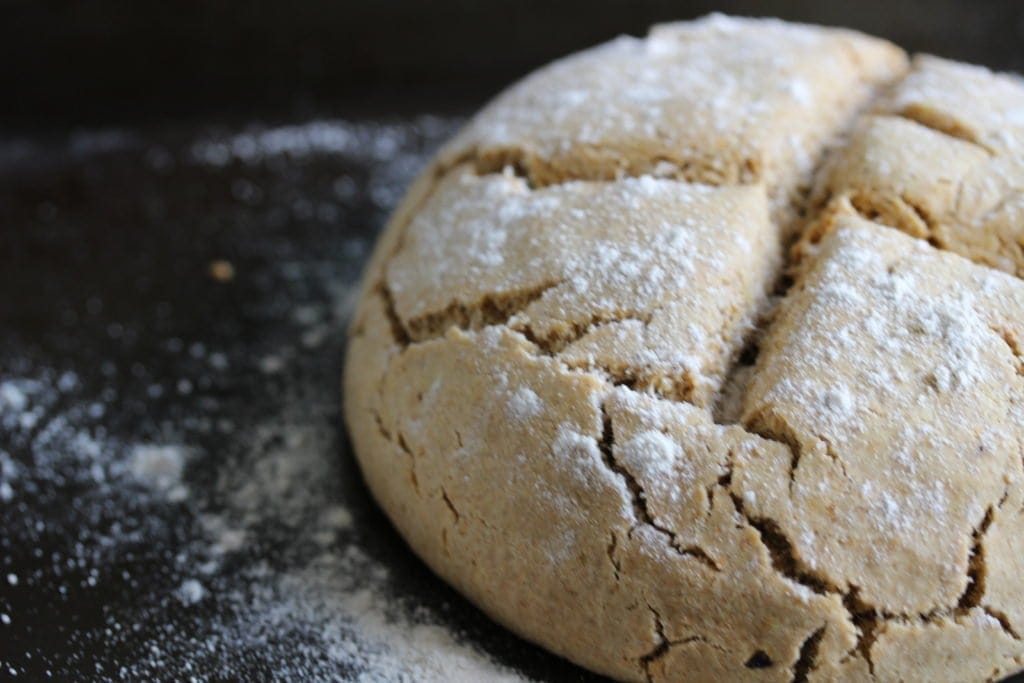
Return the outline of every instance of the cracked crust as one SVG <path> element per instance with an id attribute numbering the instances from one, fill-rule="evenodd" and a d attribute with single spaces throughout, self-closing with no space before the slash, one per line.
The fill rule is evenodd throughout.
<path id="1" fill-rule="evenodd" d="M 448 173 L 407 228 L 402 245 L 389 261 L 383 282 L 394 299 L 394 311 L 413 340 L 435 337 L 453 324 L 467 329 L 502 323 L 555 351 L 572 367 L 596 370 L 690 400 L 705 401 L 717 390 L 729 359 L 734 355 L 751 323 L 750 312 L 760 308 L 779 264 L 779 235 L 767 216 L 765 192 L 761 186 L 714 187 L 646 177 L 606 182 L 574 182 L 532 190 L 523 179 L 509 175 L 476 176 L 461 166 Z"/>
<path id="2" fill-rule="evenodd" d="M 532 74 L 496 98 L 441 152 L 441 159 L 459 158 L 472 149 L 482 170 L 493 170 L 509 164 L 519 166 L 535 185 L 545 185 L 573 178 L 605 179 L 650 173 L 710 184 L 764 183 L 770 188 L 780 214 L 788 214 L 791 199 L 810 178 L 819 148 L 880 81 L 887 81 L 903 69 L 904 55 L 891 44 L 848 31 L 810 27 L 769 20 L 753 22 L 713 16 L 698 21 L 654 26 L 645 39 L 625 37 L 559 61 Z"/>
<path id="3" fill-rule="evenodd" d="M 350 334 L 344 386 L 346 419 L 367 484 L 404 538 L 432 569 L 508 628 L 596 671 L 627 681 L 992 680 L 1024 666 L 1024 546 L 1024 283 L 997 270 L 1018 258 L 1004 228 L 1020 225 L 1015 183 L 1017 84 L 1009 78 L 931 58 L 918 58 L 908 74 L 899 48 L 854 33 L 767 21 L 716 18 L 657 27 L 645 39 L 622 39 L 544 68 L 501 95 L 446 147 L 412 187 L 377 245 Z M 953 217 L 965 206 L 978 218 L 966 233 Z M 793 265 L 779 257 L 802 230 Z"/>
<path id="4" fill-rule="evenodd" d="M 1024 388 L 1014 352 L 1004 340 L 1001 330 L 1019 327 L 1024 319 L 1024 286 L 1014 278 L 978 268 L 961 258 L 860 219 L 848 218 L 830 233 L 813 268 L 790 293 L 762 346 L 760 358 L 744 400 L 743 424 L 749 429 L 790 443 L 799 460 L 786 458 L 787 485 L 758 491 L 757 513 L 775 520 L 791 540 L 799 561 L 843 593 L 857 587 L 860 600 L 880 612 L 905 615 L 929 612 L 953 605 L 966 589 L 972 531 L 1021 472 L 1020 445 L 1024 430 L 1019 420 Z M 766 481 L 747 469 L 751 487 Z"/>
<path id="5" fill-rule="evenodd" d="M 838 216 L 857 214 L 899 229 L 982 264 L 1022 276 L 1024 272 L 1024 82 L 1017 77 L 923 55 L 915 59 L 910 75 L 878 103 L 832 160 L 817 190 L 817 204 L 831 203 L 798 247 L 798 256 L 810 250 L 834 226 Z"/>

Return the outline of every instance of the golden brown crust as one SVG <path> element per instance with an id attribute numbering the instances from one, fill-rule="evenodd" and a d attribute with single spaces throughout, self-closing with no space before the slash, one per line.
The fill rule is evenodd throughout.
<path id="1" fill-rule="evenodd" d="M 768 21 L 713 18 L 655 28 L 647 39 L 623 39 L 541 69 L 500 96 L 446 147 L 410 191 L 376 247 L 351 332 L 345 374 L 345 417 L 368 486 L 403 536 L 429 566 L 496 619 L 525 637 L 596 671 L 625 680 L 988 680 L 1020 668 L 1024 661 L 1021 540 L 1024 524 L 1024 283 L 987 265 L 1016 271 L 1016 175 L 1015 81 L 933 58 L 919 59 L 905 79 L 905 56 L 892 45 L 854 33 Z M 799 280 L 790 288 L 782 254 L 801 230 Z M 957 110 L 957 82 L 982 101 Z M 971 257 L 980 266 L 914 237 Z"/>

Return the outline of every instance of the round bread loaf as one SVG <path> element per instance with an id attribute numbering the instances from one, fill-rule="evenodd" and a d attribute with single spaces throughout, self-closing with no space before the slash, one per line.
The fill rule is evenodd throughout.
<path id="1" fill-rule="evenodd" d="M 913 57 L 887 42 L 844 30 L 716 16 L 654 27 L 646 38 L 621 38 L 542 68 L 497 97 L 444 148 L 412 187 L 377 244 L 351 330 L 345 377 L 346 420 L 368 486 L 404 538 L 432 569 L 507 628 L 596 672 L 632 681 L 992 680 L 1024 667 L 1024 281 L 1024 86 L 1016 77 L 931 57 Z"/>

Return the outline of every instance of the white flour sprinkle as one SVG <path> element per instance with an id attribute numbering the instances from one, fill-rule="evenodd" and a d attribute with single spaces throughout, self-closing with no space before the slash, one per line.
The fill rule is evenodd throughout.
<path id="1" fill-rule="evenodd" d="M 789 82 L 788 88 L 789 93 L 798 104 L 805 105 L 810 105 L 813 101 L 813 95 L 807 84 L 803 80 L 795 79 Z"/>
<path id="2" fill-rule="evenodd" d="M 176 596 L 181 603 L 186 606 L 194 605 L 202 601 L 207 596 L 207 591 L 200 582 L 194 579 L 186 579 L 180 586 L 176 592 Z"/>
<path id="3" fill-rule="evenodd" d="M 514 391 L 509 398 L 507 405 L 510 414 L 515 420 L 524 421 L 543 412 L 544 406 L 543 402 L 537 394 L 528 387 L 523 386 Z"/>
<path id="4" fill-rule="evenodd" d="M 451 121 L 428 115 L 420 117 L 411 125 L 355 122 L 340 120 L 316 120 L 300 124 L 266 128 L 257 128 L 225 138 L 211 138 L 197 142 L 191 149 L 192 158 L 199 163 L 219 167 L 234 162 L 256 164 L 277 156 L 285 156 L 296 159 L 319 155 L 345 155 L 359 159 L 375 161 L 393 161 L 401 148 L 409 146 L 417 131 L 425 131 L 427 135 L 437 135 L 451 127 Z"/>
<path id="5" fill-rule="evenodd" d="M 0 404 L 13 411 L 19 411 L 24 409 L 27 403 L 26 395 L 16 382 L 10 381 L 6 381 L 0 384 Z"/>
<path id="6" fill-rule="evenodd" d="M 268 355 L 259 360 L 259 369 L 265 374 L 276 374 L 282 371 L 285 365 L 284 361 L 281 357 L 274 355 Z"/>
<path id="7" fill-rule="evenodd" d="M 671 438 L 662 432 L 654 430 L 644 430 L 634 435 L 628 439 L 619 447 L 617 455 L 626 466 L 645 475 L 662 479 L 672 477 L 677 463 L 682 463 L 681 457 L 682 453 L 680 446 Z"/>
<path id="8" fill-rule="evenodd" d="M 234 528 L 222 517 L 215 515 L 205 515 L 200 518 L 200 522 L 210 543 L 210 552 L 215 556 L 220 556 L 240 550 L 246 545 L 246 533 L 244 529 Z"/>
<path id="9" fill-rule="evenodd" d="M 854 398 L 852 394 L 846 386 L 839 385 L 828 388 L 824 393 L 822 399 L 822 403 L 825 408 L 830 411 L 837 414 L 842 415 L 849 413 L 854 405 Z"/>
<path id="10" fill-rule="evenodd" d="M 598 460 L 600 456 L 599 448 L 595 439 L 574 430 L 571 426 L 563 424 L 559 426 L 558 432 L 551 448 L 555 456 L 572 460 Z"/>
<path id="11" fill-rule="evenodd" d="M 180 485 L 185 465 L 186 452 L 183 447 L 174 445 L 155 445 L 143 444 L 134 446 L 129 456 L 129 470 L 136 479 L 145 485 L 155 490 L 169 493 Z"/>
<path id="12" fill-rule="evenodd" d="M 0 502 L 8 502 L 12 500 L 14 496 L 14 491 L 12 484 L 17 477 L 20 468 L 7 452 L 0 448 Z M 0 409 L 0 420 L 5 413 Z"/>

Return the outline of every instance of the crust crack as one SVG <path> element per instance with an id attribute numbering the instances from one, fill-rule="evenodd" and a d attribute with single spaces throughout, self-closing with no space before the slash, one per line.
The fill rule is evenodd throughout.
<path id="1" fill-rule="evenodd" d="M 639 658 L 639 663 L 644 672 L 646 680 L 650 683 L 654 680 L 650 670 L 651 665 L 666 654 L 670 647 L 670 643 L 665 634 L 664 626 L 660 615 L 649 602 L 645 601 L 645 605 L 650 612 L 653 618 L 656 639 L 654 647 L 646 654 Z"/>
<path id="2" fill-rule="evenodd" d="M 826 629 L 826 625 L 823 625 L 804 640 L 800 648 L 798 658 L 793 667 L 793 672 L 792 683 L 806 683 L 809 675 L 815 668 L 818 650 Z"/>
<path id="3" fill-rule="evenodd" d="M 959 141 L 969 143 L 983 150 L 988 154 L 994 154 L 993 150 L 981 142 L 973 132 L 956 121 L 952 117 L 916 104 L 910 104 L 897 111 L 895 115 L 929 129 L 940 134 Z"/>
<path id="4" fill-rule="evenodd" d="M 452 326 L 465 330 L 477 330 L 487 326 L 498 325 L 509 326 L 510 319 L 538 300 L 549 290 L 561 284 L 561 279 L 514 292 L 488 294 L 475 303 L 469 304 L 453 300 L 444 310 L 434 312 L 408 320 L 408 326 L 411 337 L 417 341 L 421 341 L 442 336 Z"/>
<path id="5" fill-rule="evenodd" d="M 842 590 L 812 570 L 799 560 L 789 539 L 776 521 L 766 517 L 756 518 L 746 513 L 741 497 L 728 490 L 730 496 L 737 511 L 758 534 L 762 543 L 768 551 L 772 561 L 773 568 L 782 576 L 791 582 L 802 586 L 820 595 L 842 594 Z"/>
<path id="6" fill-rule="evenodd" d="M 389 329 L 394 343 L 399 346 L 404 348 L 410 345 L 412 340 L 408 331 L 403 324 L 397 313 L 393 296 L 385 281 L 382 280 L 377 288 L 378 294 L 383 298 L 385 315 L 389 324 Z"/>
<path id="7" fill-rule="evenodd" d="M 456 507 L 453 503 L 445 488 L 442 485 L 441 490 L 441 494 L 442 500 L 454 518 L 454 523 L 458 524 L 461 518 L 461 515 Z"/>
<path id="8" fill-rule="evenodd" d="M 995 515 L 1008 496 L 1004 495 L 998 506 L 989 506 L 982 520 L 972 533 L 972 546 L 968 569 L 968 580 L 967 585 L 957 604 L 956 612 L 963 612 L 976 607 L 981 609 L 987 614 L 998 621 L 1003 631 L 1015 640 L 1021 640 L 1021 636 L 1015 630 L 1006 614 L 984 603 L 986 589 L 987 571 L 984 538 L 994 520 Z"/>
<path id="9" fill-rule="evenodd" d="M 762 159 L 749 155 L 723 167 L 720 160 L 695 157 L 681 158 L 668 150 L 639 159 L 620 158 L 603 160 L 596 164 L 572 166 L 560 163 L 558 157 L 548 158 L 532 153 L 520 146 L 507 146 L 483 151 L 474 148 L 462 158 L 472 163 L 476 174 L 483 175 L 504 172 L 524 180 L 533 189 L 579 181 L 598 182 L 614 182 L 624 178 L 651 175 L 685 182 L 716 186 L 756 184 L 764 179 L 764 164 Z M 614 149 L 599 145 L 586 146 L 597 158 Z"/>
<path id="10" fill-rule="evenodd" d="M 651 514 L 647 506 L 645 491 L 633 475 L 614 458 L 614 435 L 612 419 L 602 404 L 603 431 L 599 446 L 603 462 L 608 469 L 621 478 L 630 494 L 634 519 L 636 524 L 630 531 L 641 525 L 651 528 L 666 538 L 667 544 L 675 553 L 698 561 L 714 571 L 721 571 L 721 566 L 702 548 L 695 545 L 682 545 L 674 531 L 658 523 Z"/>

